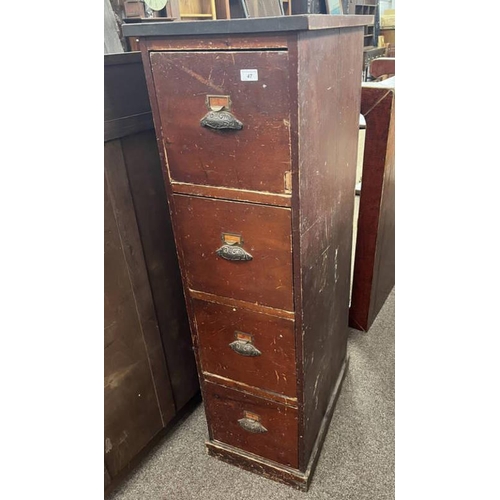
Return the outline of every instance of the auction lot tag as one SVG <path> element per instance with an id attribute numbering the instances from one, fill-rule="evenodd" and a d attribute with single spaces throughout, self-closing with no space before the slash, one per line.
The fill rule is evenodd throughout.
<path id="1" fill-rule="evenodd" d="M 240 71 L 240 75 L 241 81 L 258 81 L 258 70 L 256 69 L 243 69 L 241 70 Z"/>

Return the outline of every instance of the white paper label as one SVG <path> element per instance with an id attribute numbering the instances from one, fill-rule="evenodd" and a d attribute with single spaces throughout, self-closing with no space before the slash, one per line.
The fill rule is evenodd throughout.
<path id="1" fill-rule="evenodd" d="M 241 70 L 240 71 L 240 75 L 241 81 L 258 81 L 258 70 L 256 69 L 243 69 Z"/>

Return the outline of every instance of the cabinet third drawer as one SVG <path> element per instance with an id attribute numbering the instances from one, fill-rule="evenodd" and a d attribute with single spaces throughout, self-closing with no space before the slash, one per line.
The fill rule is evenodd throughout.
<path id="1" fill-rule="evenodd" d="M 199 353 L 203 372 L 212 374 L 255 387 L 287 396 L 292 398 L 296 397 L 296 372 L 294 334 L 294 321 L 236 307 L 218 304 L 195 299 L 193 302 L 198 338 Z"/>

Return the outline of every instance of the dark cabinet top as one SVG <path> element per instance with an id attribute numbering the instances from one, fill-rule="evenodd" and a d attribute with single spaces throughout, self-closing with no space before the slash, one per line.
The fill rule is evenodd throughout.
<path id="1" fill-rule="evenodd" d="M 373 24 L 373 16 L 351 15 L 308 14 L 310 15 L 298 15 L 260 18 L 225 20 L 218 20 L 183 22 L 153 22 L 126 24 L 122 26 L 124 36 L 132 36 L 151 37 L 185 35 L 217 35 L 280 32 L 286 32 L 343 28 Z"/>

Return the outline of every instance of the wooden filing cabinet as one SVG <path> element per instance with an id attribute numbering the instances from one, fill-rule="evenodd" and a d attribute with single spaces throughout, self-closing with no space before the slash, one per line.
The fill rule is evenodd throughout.
<path id="1" fill-rule="evenodd" d="M 289 17 L 124 26 L 125 35 L 139 38 L 164 172 L 209 431 L 208 452 L 213 456 L 301 489 L 307 489 L 346 372 L 349 287 L 358 126 L 360 105 L 363 28 L 372 18 L 363 16 L 302 15 Z"/>

